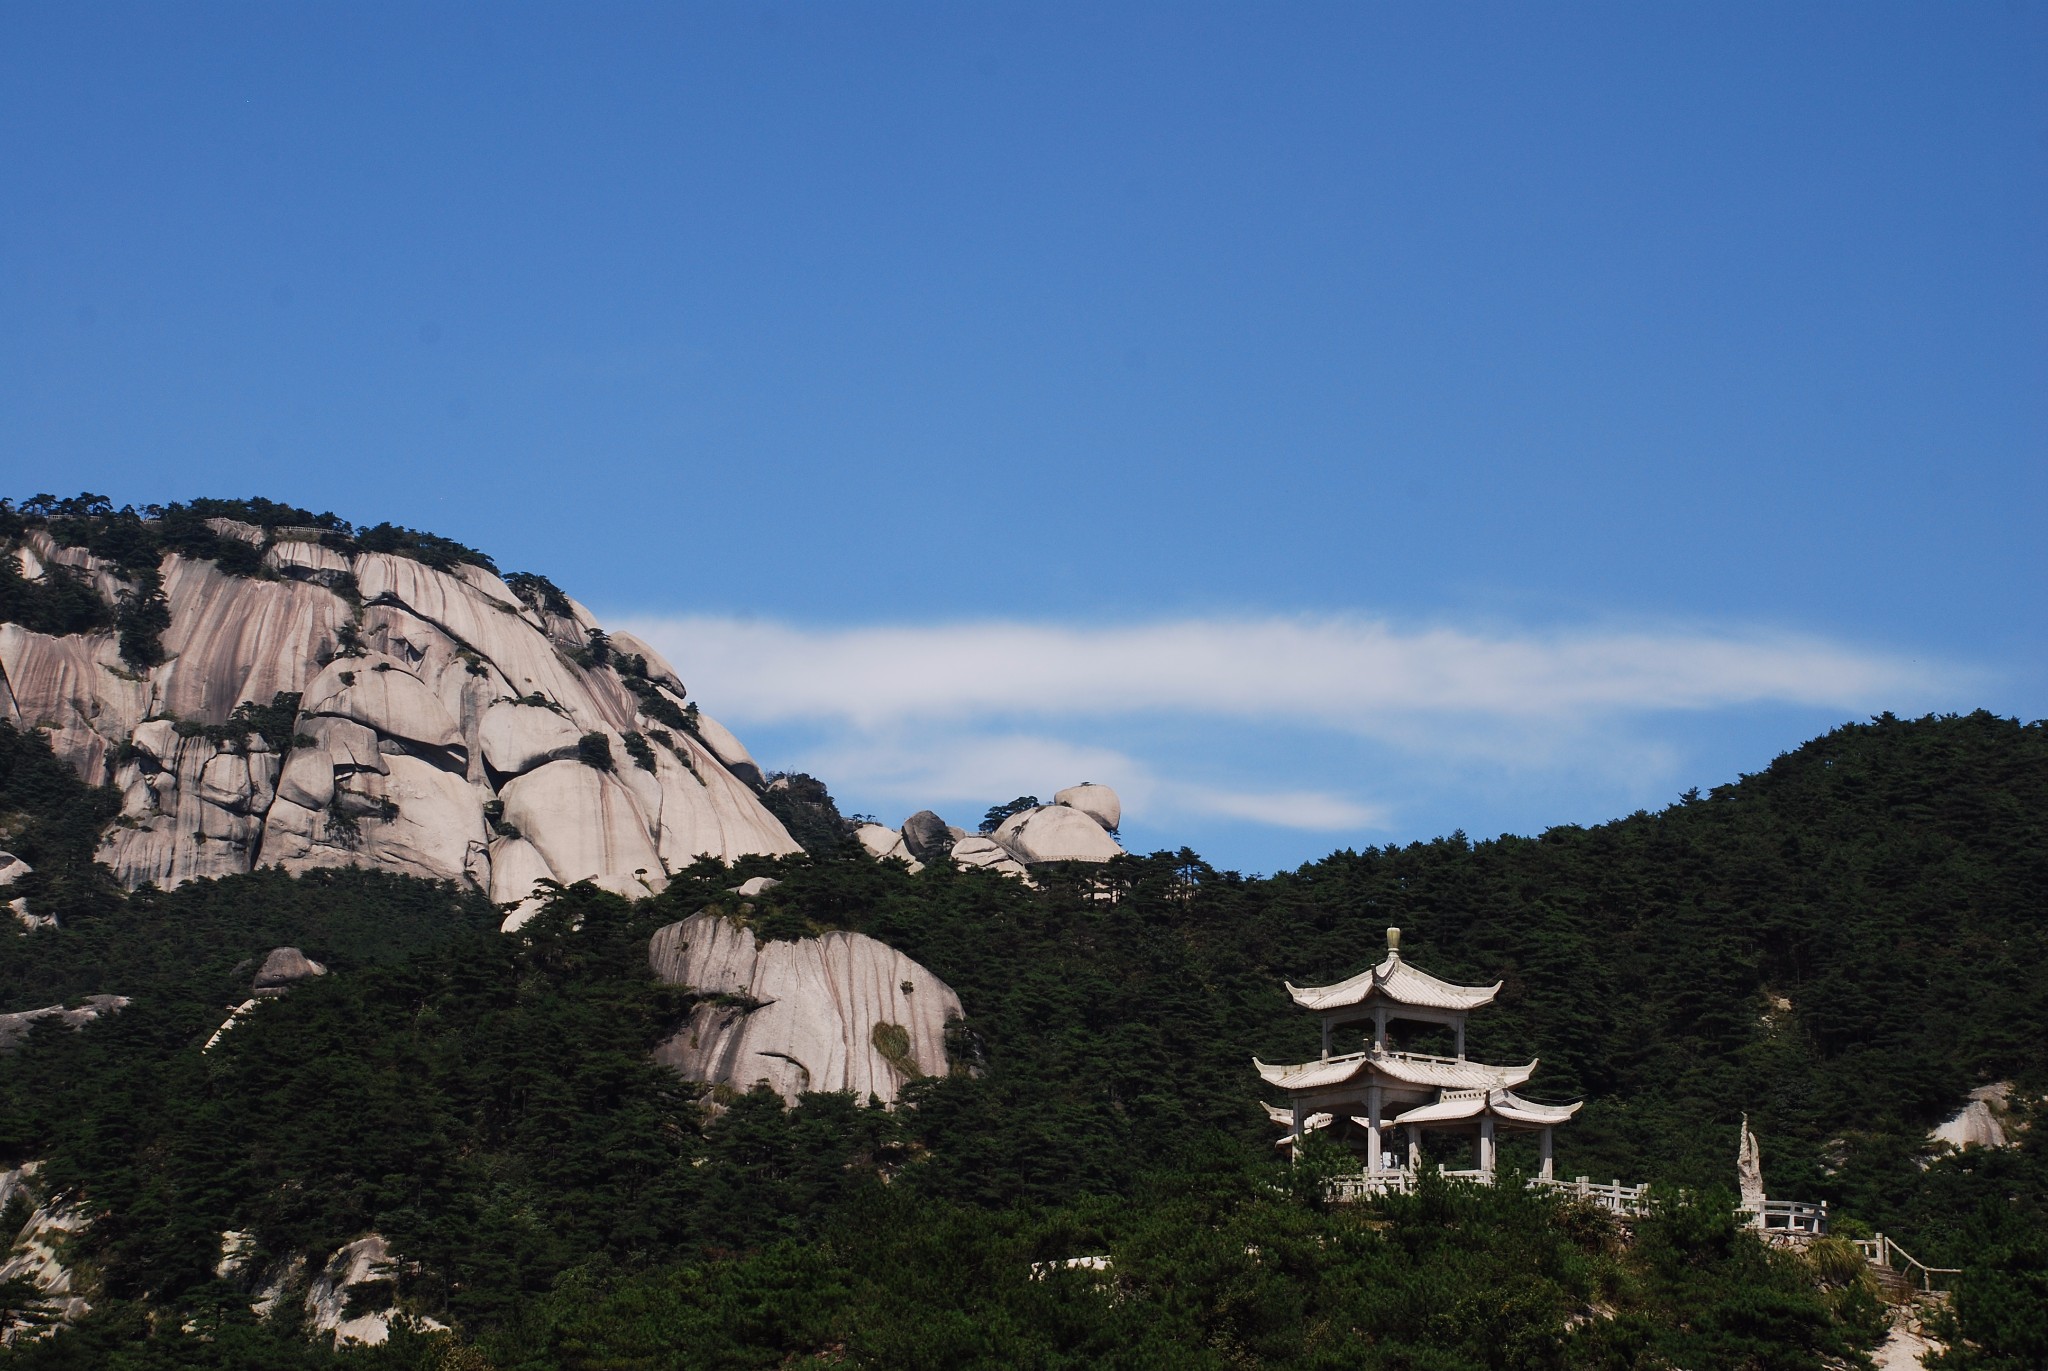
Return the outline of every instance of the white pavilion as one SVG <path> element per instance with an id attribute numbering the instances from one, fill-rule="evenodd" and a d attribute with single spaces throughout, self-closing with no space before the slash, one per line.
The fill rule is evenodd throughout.
<path id="1" fill-rule="evenodd" d="M 1329 986 L 1287 988 L 1295 1004 L 1320 1016 L 1322 1048 L 1320 1059 L 1291 1066 L 1253 1061 L 1264 1081 L 1287 1094 L 1287 1106 L 1266 1105 L 1269 1118 L 1288 1131 L 1278 1144 L 1291 1150 L 1308 1131 L 1334 1127 L 1334 1135 L 1363 1154 L 1366 1181 L 1412 1182 L 1420 1167 L 1422 1133 L 1431 1130 L 1470 1132 L 1476 1136 L 1476 1168 L 1448 1173 L 1492 1182 L 1497 1162 L 1497 1138 L 1501 1131 L 1534 1132 L 1540 1137 L 1541 1178 L 1553 1179 L 1553 1128 L 1572 1119 L 1582 1104 L 1550 1106 L 1523 1099 L 1513 1091 L 1528 1081 L 1538 1065 L 1500 1066 L 1469 1061 L 1464 1053 L 1467 1015 L 1491 1003 L 1501 986 L 1455 986 L 1408 965 L 1400 954 L 1400 929 L 1388 928 L 1385 960 L 1358 975 Z M 1394 1050 L 1389 1045 L 1388 1024 L 1401 1022 L 1441 1025 L 1453 1030 L 1454 1057 Z M 1332 1055 L 1340 1030 L 1361 1025 L 1371 1028 L 1363 1051 Z M 1388 1147 L 1388 1129 L 1403 1130 L 1406 1156 L 1398 1156 Z"/>

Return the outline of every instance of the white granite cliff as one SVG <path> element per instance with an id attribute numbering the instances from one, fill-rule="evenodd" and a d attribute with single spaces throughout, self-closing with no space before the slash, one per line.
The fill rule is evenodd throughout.
<path id="1" fill-rule="evenodd" d="M 701 855 L 793 854 L 799 847 L 756 797 L 759 770 L 732 734 L 686 705 L 683 683 L 659 654 L 628 634 L 612 635 L 610 655 L 590 651 L 597 623 L 575 603 L 526 603 L 498 575 L 470 563 L 445 572 L 399 554 L 336 551 L 310 530 L 262 530 L 239 524 L 219 532 L 262 545 L 263 577 L 230 576 L 213 562 L 166 554 L 160 566 L 170 618 L 161 665 L 138 670 L 123 659 L 113 632 L 52 636 L 0 624 L 0 719 L 47 731 L 56 753 L 89 782 L 118 785 L 124 804 L 99 853 L 128 887 L 277 866 L 290 870 L 357 865 L 468 884 L 505 903 L 527 900 L 537 879 L 591 880 L 625 895 L 647 894 Z M 12 550 L 31 579 L 55 563 L 77 568 L 111 605 L 123 587 L 108 567 L 34 529 Z M 221 737 L 237 705 L 267 706 L 280 694 L 300 696 L 290 744 L 280 749 L 254 731 Z"/>
<path id="2" fill-rule="evenodd" d="M 945 1025 L 964 1014 L 957 993 L 921 965 L 873 938 L 850 932 L 764 943 L 734 919 L 710 909 L 655 932 L 648 951 L 651 968 L 664 983 L 687 987 L 705 996 L 676 1033 L 656 1049 L 655 1058 L 689 1079 L 745 1090 L 763 1082 L 792 1103 L 804 1092 L 848 1091 L 890 1102 L 910 1079 L 946 1073 Z"/>

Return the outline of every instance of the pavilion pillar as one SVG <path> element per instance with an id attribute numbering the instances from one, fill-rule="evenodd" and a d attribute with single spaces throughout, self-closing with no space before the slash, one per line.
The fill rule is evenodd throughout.
<path id="1" fill-rule="evenodd" d="M 1332 1034 L 1332 1029 L 1329 1016 L 1324 1015 L 1321 1022 L 1321 1035 L 1322 1041 L 1321 1054 L 1323 1059 L 1327 1060 L 1331 1056 Z"/>
<path id="2" fill-rule="evenodd" d="M 1480 1170 L 1490 1177 L 1495 1170 L 1495 1130 L 1493 1117 L 1489 1114 L 1482 1114 L 1480 1119 L 1479 1138 Z"/>
<path id="3" fill-rule="evenodd" d="M 1305 1138 L 1305 1112 L 1298 1097 L 1291 1101 L 1292 1115 L 1293 1144 L 1290 1149 L 1290 1163 L 1298 1163 Z"/>
<path id="4" fill-rule="evenodd" d="M 1541 1129 L 1540 1139 L 1541 1159 L 1540 1176 L 1545 1180 L 1554 1179 L 1553 1136 L 1553 1127 L 1546 1126 Z"/>
<path id="5" fill-rule="evenodd" d="M 1455 1026 L 1455 1056 L 1461 1061 L 1466 1058 L 1465 1028 L 1465 1021 L 1462 1015 L 1457 1020 Z"/>
<path id="6" fill-rule="evenodd" d="M 1408 1170 L 1412 1173 L 1419 1173 L 1421 1156 L 1420 1141 L 1420 1126 L 1411 1124 L 1406 1126 Z"/>
<path id="7" fill-rule="evenodd" d="M 1368 1116 L 1369 1130 L 1368 1153 L 1368 1171 L 1376 1172 L 1382 1169 L 1382 1139 L 1381 1135 L 1382 1119 L 1382 1088 L 1376 1080 L 1368 1089 Z"/>
<path id="8" fill-rule="evenodd" d="M 1387 1048 L 1387 1013 L 1384 1007 L 1375 1008 L 1374 1025 L 1374 1044 L 1375 1050 L 1384 1052 Z"/>

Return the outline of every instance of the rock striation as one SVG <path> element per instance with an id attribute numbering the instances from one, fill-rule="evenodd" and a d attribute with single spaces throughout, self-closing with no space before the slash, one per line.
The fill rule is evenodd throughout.
<path id="1" fill-rule="evenodd" d="M 341 549 L 306 531 L 215 520 L 214 534 L 261 548 L 260 575 L 231 575 L 215 561 L 168 552 L 159 566 L 168 625 L 161 634 L 162 662 L 142 669 L 125 660 L 113 630 L 56 636 L 0 624 L 0 719 L 47 732 L 55 752 L 89 782 L 116 785 L 122 810 L 98 853 L 129 888 L 276 867 L 367 866 L 468 885 L 510 905 L 528 900 L 538 880 L 593 881 L 624 894 L 646 894 L 700 856 L 785 855 L 801 850 L 757 797 L 760 769 L 732 733 L 695 709 L 672 666 L 630 634 L 608 638 L 587 611 L 558 592 L 519 594 L 494 572 L 465 561 L 443 570 L 399 553 Z M 114 566 L 32 528 L 10 548 L 31 580 L 73 567 L 111 606 L 131 587 Z"/>
<path id="2" fill-rule="evenodd" d="M 920 964 L 876 940 L 851 931 L 763 944 L 752 930 L 718 911 L 708 910 L 658 930 L 650 941 L 649 964 L 664 983 L 688 988 L 703 996 L 676 1033 L 657 1047 L 654 1057 L 688 1079 L 745 1090 L 762 1083 L 792 1103 L 805 1092 L 848 1091 L 890 1102 L 912 1078 L 946 1073 L 946 1024 L 963 1016 L 957 994 Z"/>

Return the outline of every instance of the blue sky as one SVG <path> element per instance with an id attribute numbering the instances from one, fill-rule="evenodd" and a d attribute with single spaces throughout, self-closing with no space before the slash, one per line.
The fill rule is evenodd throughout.
<path id="1" fill-rule="evenodd" d="M 1123 787 L 1135 846 L 1192 844 L 1223 864 L 1270 871 L 1342 846 L 1593 821 L 1727 780 L 1834 723 L 1884 709 L 2047 714 L 2048 9 L 2040 5 L 6 5 L 0 18 L 0 487 L 138 501 L 245 493 L 437 530 L 552 577 L 607 618 L 640 625 L 768 765 L 817 770 L 850 807 L 894 821 L 928 803 L 960 821 L 1009 796 L 1093 778 Z"/>

